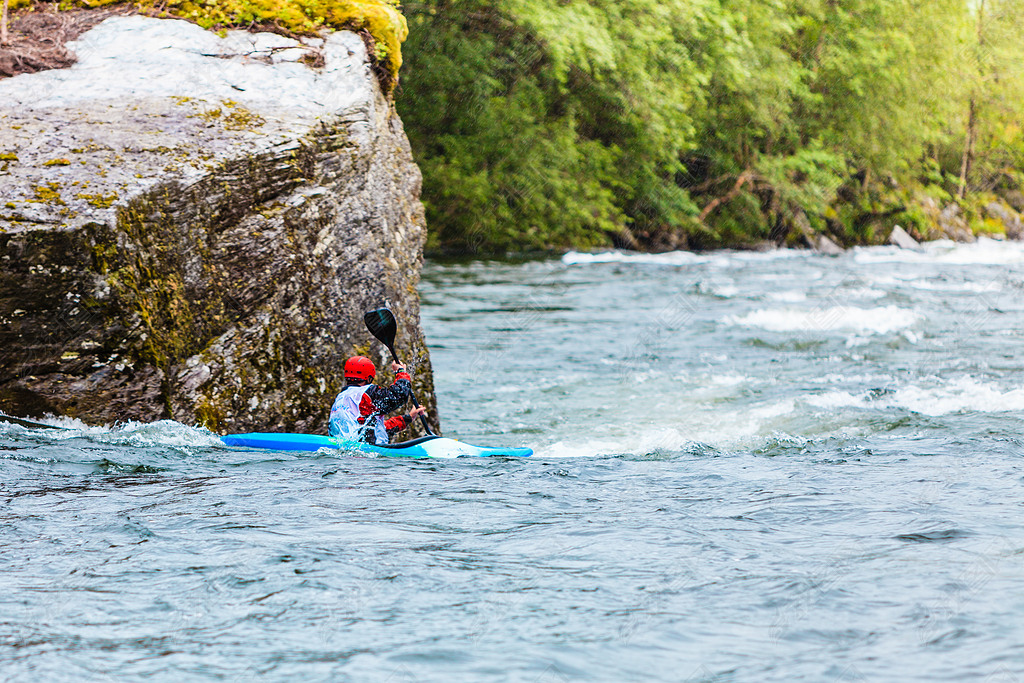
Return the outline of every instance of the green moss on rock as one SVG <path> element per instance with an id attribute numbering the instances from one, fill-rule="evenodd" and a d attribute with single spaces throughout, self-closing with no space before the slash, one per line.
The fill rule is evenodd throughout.
<path id="1" fill-rule="evenodd" d="M 113 192 L 108 195 L 100 194 L 79 193 L 75 195 L 77 198 L 85 200 L 89 205 L 99 208 L 109 208 L 118 198 L 117 192 Z"/>
<path id="2" fill-rule="evenodd" d="M 34 188 L 35 199 L 29 200 L 38 203 L 64 205 L 65 203 L 60 195 L 60 185 L 55 182 L 50 182 L 45 185 L 38 186 Z"/>
<path id="3" fill-rule="evenodd" d="M 393 83 L 402 64 L 401 45 L 408 36 L 408 27 L 405 19 L 399 10 L 397 0 L 172 0 L 165 1 L 141 0 L 138 4 L 142 7 L 193 21 L 204 28 L 218 30 L 236 27 L 248 28 L 255 24 L 269 23 L 300 35 L 315 35 L 324 28 L 364 30 L 374 39 L 375 52 L 372 56 L 382 64 Z M 114 4 L 119 0 L 78 0 L 78 4 L 93 8 Z"/>

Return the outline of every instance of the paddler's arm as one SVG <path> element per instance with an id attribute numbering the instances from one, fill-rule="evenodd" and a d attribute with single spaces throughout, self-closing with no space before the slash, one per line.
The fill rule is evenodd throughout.
<path id="1" fill-rule="evenodd" d="M 385 427 L 390 435 L 395 432 L 403 430 L 413 423 L 420 415 L 426 415 L 426 409 L 420 406 L 413 409 L 409 414 L 393 417 L 385 420 Z"/>
<path id="2" fill-rule="evenodd" d="M 404 365 L 393 363 L 392 368 L 395 373 L 395 381 L 391 386 L 385 386 L 375 385 L 370 387 L 367 392 L 376 412 L 381 415 L 389 413 L 402 408 L 409 398 L 412 391 L 411 378 Z"/>

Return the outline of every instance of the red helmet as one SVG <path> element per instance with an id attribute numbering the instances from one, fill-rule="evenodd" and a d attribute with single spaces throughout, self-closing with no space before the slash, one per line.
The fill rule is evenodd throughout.
<path id="1" fill-rule="evenodd" d="M 371 380 L 375 377 L 376 369 L 372 361 L 364 356 L 356 356 L 347 360 L 344 366 L 344 375 L 346 379 Z"/>

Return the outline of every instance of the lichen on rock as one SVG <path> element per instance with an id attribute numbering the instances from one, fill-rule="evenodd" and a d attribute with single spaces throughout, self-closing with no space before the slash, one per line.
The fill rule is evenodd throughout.
<path id="1" fill-rule="evenodd" d="M 110 18 L 71 45 L 80 59 L 74 67 L 0 80 L 0 127 L 9 161 L 0 198 L 0 409 L 21 415 L 65 414 L 96 422 L 169 418 L 233 432 L 251 429 L 323 431 L 333 393 L 341 389 L 343 359 L 371 341 L 360 319 L 364 310 L 389 303 L 402 323 L 398 349 L 413 367 L 417 392 L 435 415 L 429 359 L 420 327 L 416 292 L 425 235 L 419 176 L 400 121 L 371 71 L 363 39 L 349 31 L 303 41 L 274 34 L 229 33 L 222 38 L 185 21 L 134 17 Z M 322 67 L 311 68 L 303 58 L 313 48 L 325 57 Z"/>
<path id="2" fill-rule="evenodd" d="M 140 0 L 128 6 L 120 0 L 73 0 L 51 4 L 29 0 L 13 0 L 10 10 L 29 7 L 28 17 L 43 20 L 35 21 L 34 32 L 44 31 L 47 35 L 43 41 L 28 39 L 5 50 L 0 45 L 0 76 L 7 72 L 22 73 L 69 65 L 74 58 L 63 46 L 62 34 L 76 32 L 65 20 L 49 21 L 65 12 L 31 12 L 32 9 L 51 7 L 58 10 L 73 10 L 77 7 L 88 8 L 91 12 L 78 12 L 88 25 L 88 15 L 143 13 L 149 16 L 176 17 L 191 21 L 204 28 L 219 30 L 260 26 L 291 35 L 315 36 L 330 30 L 351 30 L 363 32 L 372 48 L 370 56 L 382 75 L 384 88 L 389 91 L 395 85 L 402 62 L 401 45 L 408 36 L 407 22 L 398 8 L 398 0 L 223 0 L 195 2 L 191 0 Z"/>

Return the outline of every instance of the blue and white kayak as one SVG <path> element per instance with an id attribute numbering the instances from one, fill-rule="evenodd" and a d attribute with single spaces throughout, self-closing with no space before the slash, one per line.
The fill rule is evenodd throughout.
<path id="1" fill-rule="evenodd" d="M 220 437 L 227 446 L 267 449 L 281 451 L 317 451 L 323 448 L 354 451 L 390 457 L 434 458 L 481 457 L 497 456 L 510 457 L 527 457 L 534 453 L 528 448 L 481 447 L 438 436 L 426 436 L 404 442 L 375 445 L 318 435 L 290 433 L 246 433 Z"/>

